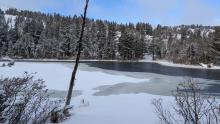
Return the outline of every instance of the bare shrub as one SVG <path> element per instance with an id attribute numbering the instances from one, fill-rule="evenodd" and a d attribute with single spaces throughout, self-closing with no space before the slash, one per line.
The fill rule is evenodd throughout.
<path id="1" fill-rule="evenodd" d="M 44 81 L 40 79 L 34 80 L 34 78 L 33 74 L 28 74 L 26 71 L 23 76 L 24 77 L 20 77 L 8 78 L 0 79 L 0 84 L 1 82 L 0 89 L 1 93 L 0 98 L 0 121 L 9 123 L 10 124 L 30 124 L 28 123 L 37 124 L 41 124 L 46 123 L 49 118 L 50 118 L 50 114 L 54 109 L 59 107 L 60 103 L 59 102 L 61 101 L 57 100 L 50 100 L 47 92 L 49 91 L 45 88 Z"/>
<path id="2" fill-rule="evenodd" d="M 162 124 L 218 124 L 220 123 L 219 116 L 219 105 L 216 99 L 213 97 L 207 95 L 203 95 L 201 94 L 201 90 L 198 85 L 199 82 L 191 78 L 190 78 L 183 82 L 183 83 L 179 84 L 174 94 L 175 100 L 175 104 L 166 107 L 166 110 L 162 100 L 163 99 L 154 99 L 152 102 L 155 107 L 156 112 Z"/>

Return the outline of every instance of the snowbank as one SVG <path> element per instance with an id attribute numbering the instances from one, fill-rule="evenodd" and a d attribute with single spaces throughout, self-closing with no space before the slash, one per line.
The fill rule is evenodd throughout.
<path id="1" fill-rule="evenodd" d="M 214 66 L 211 68 L 207 68 L 206 66 L 194 65 L 190 65 L 180 64 L 176 64 L 172 62 L 164 60 L 158 60 L 154 62 L 156 63 L 167 66 L 179 67 L 188 68 L 204 69 L 220 69 L 220 66 Z"/>
<path id="2" fill-rule="evenodd" d="M 203 69 L 220 69 L 220 66 L 212 66 L 212 68 L 208 68 L 207 66 L 203 64 L 203 66 L 201 65 L 193 65 L 179 64 L 174 63 L 170 61 L 164 60 L 157 60 L 153 61 L 151 56 L 149 55 L 145 55 L 144 59 L 139 61 L 140 62 L 150 62 L 160 64 L 166 66 L 178 67 L 187 68 Z"/>

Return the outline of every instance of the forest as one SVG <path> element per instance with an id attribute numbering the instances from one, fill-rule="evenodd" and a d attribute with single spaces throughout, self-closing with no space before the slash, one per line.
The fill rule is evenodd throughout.
<path id="1" fill-rule="evenodd" d="M 135 24 L 131 23 L 125 24 L 121 24 L 104 20 L 95 20 L 87 17 L 85 29 L 85 34 L 83 40 L 83 48 L 81 58 L 86 59 L 113 60 L 143 60 L 145 55 L 151 55 L 153 59 L 163 59 L 178 63 L 188 64 L 209 63 L 220 64 L 220 26 L 214 26 L 190 25 L 168 26 L 164 26 L 160 25 L 154 26 L 148 23 L 142 22 Z M 77 43 L 79 36 L 82 20 L 81 16 L 63 16 L 59 14 L 47 14 L 39 12 L 35 12 L 24 10 L 19 10 L 14 8 L 10 8 L 4 11 L 0 9 L 0 57 L 8 57 L 16 59 L 73 59 L 76 57 L 77 49 Z"/>

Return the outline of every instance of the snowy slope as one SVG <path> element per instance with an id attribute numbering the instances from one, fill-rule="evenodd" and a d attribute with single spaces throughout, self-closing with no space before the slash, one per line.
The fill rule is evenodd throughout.
<path id="1" fill-rule="evenodd" d="M 6 22 L 9 22 L 8 26 L 9 24 L 9 28 L 13 28 L 15 26 L 15 22 L 16 16 L 5 14 L 5 18 Z"/>
<path id="2" fill-rule="evenodd" d="M 15 22 L 16 16 L 5 14 L 5 18 L 6 22 L 9 22 L 9 28 L 13 28 L 15 24 Z M 8 8 L 12 8 L 14 7 L 9 7 L 2 5 L 0 5 L 0 9 L 5 12 L 6 12 L 6 10 L 10 9 Z"/>

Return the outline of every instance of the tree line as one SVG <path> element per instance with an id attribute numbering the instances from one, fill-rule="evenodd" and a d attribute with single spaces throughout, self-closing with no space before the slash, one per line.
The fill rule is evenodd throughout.
<path id="1" fill-rule="evenodd" d="M 216 26 L 188 25 L 172 26 L 164 26 L 158 25 L 155 27 L 148 23 L 139 23 L 135 24 L 131 23 L 125 24 L 119 24 L 115 22 L 111 22 L 104 20 L 96 20 L 87 18 L 85 28 L 85 34 L 83 40 L 83 48 L 81 58 L 86 59 L 106 59 L 111 60 L 115 59 L 120 60 L 136 60 L 143 59 L 146 54 L 153 56 L 153 59 L 166 59 L 176 63 L 195 64 L 202 62 L 205 63 L 219 63 L 220 55 L 220 28 Z M 18 10 L 14 8 L 11 8 L 5 11 L 0 10 L 0 56 L 2 57 L 7 56 L 12 58 L 51 59 L 72 59 L 76 57 L 77 49 L 77 41 L 79 37 L 82 20 L 82 18 L 78 16 L 63 16 L 57 13 L 51 14 L 47 14 L 39 12 L 35 12 L 24 10 Z"/>

